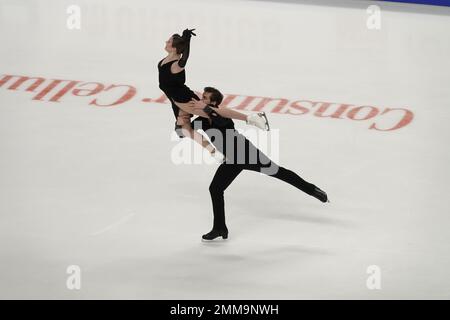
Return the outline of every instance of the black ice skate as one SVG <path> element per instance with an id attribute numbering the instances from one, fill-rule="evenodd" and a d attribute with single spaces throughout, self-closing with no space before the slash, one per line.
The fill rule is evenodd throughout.
<path id="1" fill-rule="evenodd" d="M 317 187 L 316 186 L 312 195 L 312 196 L 316 198 L 322 202 L 330 202 L 327 196 L 326 192 Z"/>
<path id="2" fill-rule="evenodd" d="M 210 232 L 202 236 L 202 239 L 205 240 L 213 240 L 216 238 L 221 236 L 223 239 L 227 239 L 228 237 L 228 230 L 224 230 L 224 231 L 212 229 Z"/>

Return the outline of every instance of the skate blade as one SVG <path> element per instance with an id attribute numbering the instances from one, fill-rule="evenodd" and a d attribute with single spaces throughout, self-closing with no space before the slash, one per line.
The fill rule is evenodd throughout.
<path id="1" fill-rule="evenodd" d="M 265 112 L 261 112 L 257 114 L 263 117 L 264 117 L 265 121 L 265 127 L 266 131 L 270 131 L 270 128 L 267 116 L 266 116 Z"/>
<path id="2" fill-rule="evenodd" d="M 223 238 L 220 236 L 216 238 L 211 240 L 201 238 L 201 241 L 204 242 L 208 243 L 215 242 L 226 242 L 228 238 Z"/>

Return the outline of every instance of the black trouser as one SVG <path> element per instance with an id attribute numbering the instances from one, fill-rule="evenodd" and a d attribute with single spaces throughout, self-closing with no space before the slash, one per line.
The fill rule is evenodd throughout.
<path id="1" fill-rule="evenodd" d="M 224 198 L 224 192 L 227 188 L 240 173 L 243 170 L 250 170 L 264 173 L 288 183 L 297 188 L 310 195 L 312 195 L 316 186 L 304 180 L 294 172 L 274 164 L 273 162 L 269 162 L 271 166 L 276 166 L 277 170 L 271 171 L 275 174 L 269 174 L 262 169 L 268 165 L 262 165 L 261 163 L 253 164 L 230 164 L 224 163 L 219 166 L 210 185 L 209 190 L 211 195 L 213 206 L 214 220 L 213 229 L 220 230 L 227 230 L 225 221 Z"/>

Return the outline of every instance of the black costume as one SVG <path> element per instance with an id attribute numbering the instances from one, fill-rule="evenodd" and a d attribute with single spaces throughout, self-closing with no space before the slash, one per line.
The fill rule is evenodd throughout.
<path id="1" fill-rule="evenodd" d="M 323 202 L 328 202 L 327 194 L 314 185 L 304 180 L 294 172 L 278 165 L 273 162 L 247 139 L 234 129 L 234 122 L 230 119 L 224 118 L 214 112 L 214 108 L 208 107 L 204 111 L 210 110 L 209 114 L 211 121 L 207 118 L 199 117 L 195 118 L 191 123 L 192 129 L 202 129 L 209 137 L 214 146 L 227 158 L 218 168 L 210 185 L 209 190 L 212 198 L 214 219 L 213 230 L 209 233 L 203 236 L 203 239 L 210 240 L 221 235 L 224 239 L 228 237 L 228 230 L 225 221 L 224 198 L 224 191 L 243 170 L 249 170 L 264 173 L 288 183 Z"/>

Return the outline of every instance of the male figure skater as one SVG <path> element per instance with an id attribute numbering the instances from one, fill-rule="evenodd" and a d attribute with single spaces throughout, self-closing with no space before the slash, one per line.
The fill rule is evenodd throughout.
<path id="1" fill-rule="evenodd" d="M 209 115 L 209 118 L 199 117 L 196 118 L 190 123 L 194 130 L 202 129 L 208 136 L 213 144 L 226 158 L 217 170 L 211 183 L 209 189 L 212 198 L 214 220 L 212 230 L 201 237 L 205 240 L 212 240 L 220 236 L 224 239 L 228 239 L 228 230 L 225 221 L 224 196 L 224 191 L 243 170 L 249 170 L 261 172 L 286 182 L 323 202 L 329 202 L 327 195 L 324 191 L 312 184 L 304 180 L 294 172 L 278 165 L 270 160 L 266 155 L 257 148 L 247 139 L 235 130 L 233 120 L 221 117 L 216 111 L 223 99 L 223 96 L 219 90 L 211 87 L 205 87 L 200 101 L 192 100 L 190 104 L 194 107 L 201 108 Z"/>

